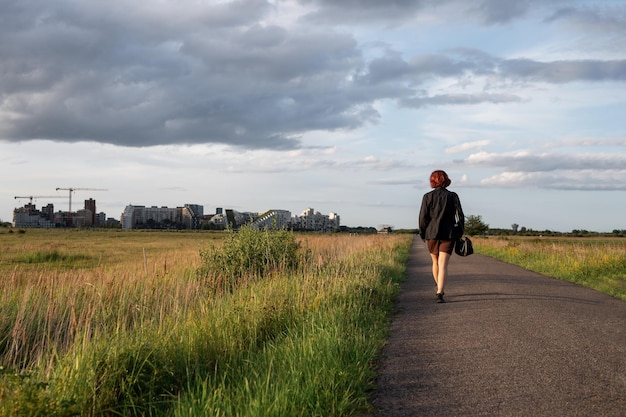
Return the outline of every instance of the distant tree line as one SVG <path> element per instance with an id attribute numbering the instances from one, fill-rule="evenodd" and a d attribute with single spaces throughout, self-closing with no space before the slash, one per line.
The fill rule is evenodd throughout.
<path id="1" fill-rule="evenodd" d="M 340 226 L 340 227 L 339 231 L 343 233 L 364 234 L 374 234 L 378 232 L 376 228 L 374 227 L 366 227 L 360 226 L 356 227 Z"/>
<path id="2" fill-rule="evenodd" d="M 578 237 L 626 237 L 626 230 L 622 229 L 615 229 L 611 232 L 598 232 L 581 229 L 575 229 L 570 232 L 563 232 L 553 231 L 548 229 L 544 230 L 538 230 L 522 227 L 515 231 L 511 229 L 504 229 L 490 228 L 488 233 L 489 235 L 504 236 L 552 236 L 557 237 L 561 236 Z"/>
<path id="3" fill-rule="evenodd" d="M 514 223 L 509 229 L 497 228 L 492 228 L 482 220 L 482 216 L 478 215 L 467 215 L 465 221 L 465 233 L 470 236 L 538 236 L 552 236 L 557 237 L 561 236 L 578 237 L 626 237 L 626 229 L 615 229 L 609 233 L 597 232 L 580 229 L 575 229 L 570 232 L 561 232 L 549 230 L 536 230 L 518 225 Z M 419 229 L 403 229 L 394 231 L 394 233 L 419 233 Z"/>

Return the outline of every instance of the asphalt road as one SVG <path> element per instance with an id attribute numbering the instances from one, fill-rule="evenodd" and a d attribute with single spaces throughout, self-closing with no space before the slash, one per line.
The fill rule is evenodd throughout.
<path id="1" fill-rule="evenodd" d="M 397 300 L 389 338 L 379 365 L 378 388 L 373 392 L 371 400 L 376 409 L 372 416 L 392 417 L 447 416 L 626 416 L 626 303 L 595 291 L 538 274 L 477 254 L 464 258 L 452 255 L 444 305 L 435 303 L 435 286 L 432 278 L 430 258 L 423 242 L 417 237 L 414 241 L 408 265 L 408 277 Z"/>

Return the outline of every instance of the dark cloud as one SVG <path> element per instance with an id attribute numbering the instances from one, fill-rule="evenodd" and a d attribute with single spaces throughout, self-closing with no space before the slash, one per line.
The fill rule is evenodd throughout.
<path id="1" fill-rule="evenodd" d="M 447 6 L 452 10 L 456 10 L 457 16 L 450 16 L 451 20 L 461 16 L 465 19 L 470 18 L 487 25 L 504 24 L 526 16 L 534 9 L 555 4 L 567 4 L 567 0 L 484 0 L 477 2 L 470 2 L 463 0 L 388 0 L 384 1 L 376 0 L 300 0 L 300 3 L 314 7 L 314 11 L 310 12 L 305 19 L 312 22 L 329 24 L 350 22 L 355 23 L 373 22 L 384 25 L 401 24 L 411 20 L 422 11 Z"/>
<path id="2" fill-rule="evenodd" d="M 0 2 L 0 140 L 13 141 L 44 139 L 63 141 L 93 141 L 135 147 L 175 143 L 222 143 L 249 148 L 291 149 L 300 147 L 300 138 L 305 132 L 357 128 L 381 120 L 375 104 L 381 100 L 394 100 L 403 106 L 416 108 L 439 105 L 519 102 L 520 96 L 502 91 L 485 91 L 460 94 L 456 91 L 429 93 L 429 81 L 478 75 L 524 82 L 621 81 L 626 80 L 626 60 L 580 60 L 541 62 L 525 59 L 501 59 L 476 50 L 463 49 L 405 57 L 389 49 L 369 59 L 348 31 L 302 24 L 296 26 L 269 24 L 274 5 L 262 0 L 240 0 L 207 5 L 185 0 L 178 2 L 124 2 L 120 0 L 82 2 L 57 0 Z M 435 3 L 429 0 L 307 1 L 321 13 L 332 14 L 336 19 L 363 14 L 387 21 L 409 16 Z M 511 19 L 526 12 L 529 2 L 519 3 L 487 1 L 479 9 L 493 21 Z"/>
<path id="3" fill-rule="evenodd" d="M 499 66 L 502 75 L 512 78 L 517 78 L 532 81 L 540 81 L 552 83 L 564 83 L 576 81 L 603 81 L 607 80 L 616 81 L 622 81 L 626 80 L 626 60 L 609 60 L 605 61 L 597 60 L 563 60 L 551 62 L 539 62 L 528 59 L 512 59 L 502 61 Z"/>
<path id="4" fill-rule="evenodd" d="M 447 94 L 424 97 L 417 97 L 400 100 L 400 105 L 404 107 L 415 108 L 438 105 L 471 105 L 485 103 L 491 103 L 495 104 L 521 102 L 521 98 L 515 95 L 509 94 L 493 94 L 481 92 L 483 93 L 463 94 Z"/>
<path id="5" fill-rule="evenodd" d="M 589 3 L 582 5 L 569 5 L 558 8 L 546 17 L 545 21 L 550 23 L 555 22 L 565 22 L 580 27 L 585 30 L 598 31 L 605 33 L 626 33 L 626 7 L 623 2 L 613 3 L 605 2 L 601 3 Z"/>
<path id="6" fill-rule="evenodd" d="M 626 60 L 561 60 L 549 62 L 545 62 L 522 58 L 516 59 L 504 59 L 488 55 L 483 52 L 469 49 L 456 49 L 446 55 L 440 54 L 434 55 L 432 54 L 414 57 L 411 62 L 412 73 L 415 77 L 422 78 L 428 76 L 462 76 L 467 74 L 483 76 L 492 76 L 515 81 L 535 81 L 553 83 L 564 83 L 578 81 L 626 81 Z"/>
<path id="7" fill-rule="evenodd" d="M 503 0 L 483 0 L 473 11 L 480 16 L 485 23 L 490 24 L 498 24 L 507 23 L 526 14 L 530 8 L 533 1 L 527 0 L 501 1 Z"/>
<path id="8" fill-rule="evenodd" d="M 352 37 L 327 31 L 288 32 L 285 28 L 259 25 L 259 20 L 270 5 L 261 1 L 240 1 L 182 12 L 172 9 L 132 9 L 133 5 L 100 9 L 96 1 L 74 10 L 61 1 L 28 11 L 28 3 L 3 8 L 3 21 L 12 21 L 11 13 L 21 24 L 4 27 L 0 48 L 1 138 L 8 140 L 47 139 L 69 141 L 89 140 L 129 146 L 146 146 L 170 143 L 199 143 L 216 142 L 242 146 L 287 149 L 299 146 L 298 135 L 307 130 L 357 127 L 378 117 L 368 93 L 357 93 L 344 79 L 363 61 Z"/>
<path id="9" fill-rule="evenodd" d="M 398 57 L 391 56 L 387 57 L 374 59 L 368 66 L 368 70 L 364 77 L 360 80 L 368 84 L 395 83 L 399 79 L 403 79 L 411 74 L 412 70 L 408 62 Z"/>
<path id="10" fill-rule="evenodd" d="M 304 20 L 316 23 L 323 23 L 330 24 L 352 22 L 350 23 L 377 22 L 385 24 L 389 22 L 398 22 L 405 21 L 416 15 L 422 7 L 433 3 L 432 0 L 387 0 L 383 1 L 375 0 L 300 0 L 300 3 L 316 6 L 315 10 L 304 17 Z M 447 0 L 441 0 L 443 3 Z"/>

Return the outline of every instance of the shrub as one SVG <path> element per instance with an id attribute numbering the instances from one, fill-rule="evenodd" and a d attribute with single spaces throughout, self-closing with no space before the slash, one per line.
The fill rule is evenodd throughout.
<path id="1" fill-rule="evenodd" d="M 206 249 L 200 250 L 201 265 L 197 274 L 202 278 L 208 279 L 216 290 L 230 290 L 250 279 L 262 278 L 272 272 L 297 270 L 307 253 L 302 254 L 300 250 L 300 243 L 296 241 L 294 233 L 286 230 L 259 230 L 248 227 L 243 227 L 237 231 L 228 230 L 222 245 L 212 245 Z"/>
<path id="2" fill-rule="evenodd" d="M 63 417 L 80 416 L 80 410 L 74 402 L 66 400 L 59 401 L 49 389 L 49 384 L 29 373 L 20 373 L 0 367 L 0 416 L 21 416 L 44 417 L 52 416 Z"/>

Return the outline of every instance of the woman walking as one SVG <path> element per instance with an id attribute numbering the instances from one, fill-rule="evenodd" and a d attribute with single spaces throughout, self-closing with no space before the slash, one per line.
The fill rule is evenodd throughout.
<path id="1" fill-rule="evenodd" d="M 437 170 L 430 175 L 430 186 L 434 189 L 423 196 L 419 217 L 419 229 L 421 238 L 426 241 L 428 249 L 432 259 L 432 271 L 436 286 L 436 302 L 441 303 L 445 302 L 443 297 L 448 271 L 448 262 L 454 249 L 455 239 L 459 236 L 455 236 L 455 225 L 458 215 L 458 223 L 464 231 L 464 216 L 459 198 L 457 194 L 446 189 L 452 183 L 445 171 Z"/>

